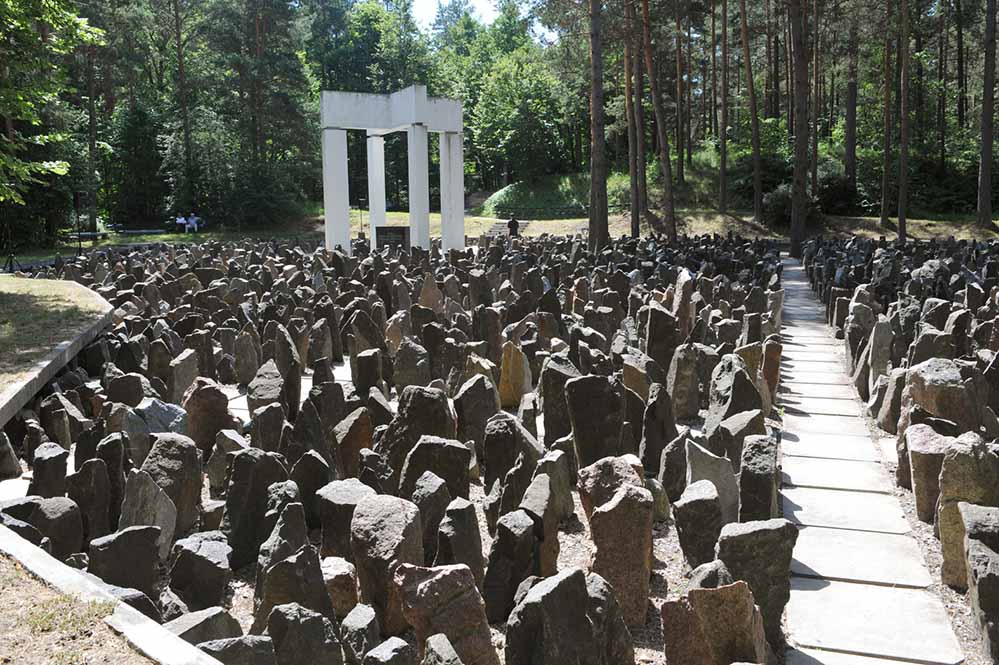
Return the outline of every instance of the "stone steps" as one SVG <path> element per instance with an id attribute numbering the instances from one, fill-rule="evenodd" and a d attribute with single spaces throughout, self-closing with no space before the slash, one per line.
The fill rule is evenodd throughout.
<path id="1" fill-rule="evenodd" d="M 842 342 L 835 339 L 824 320 L 825 308 L 813 297 L 798 261 L 785 259 L 784 357 L 778 403 L 784 408 L 782 503 L 785 517 L 800 527 L 791 568 L 791 593 L 787 608 L 788 651 L 786 665 L 877 665 L 883 663 L 929 663 L 947 665 L 963 662 L 963 655 L 940 597 L 929 589 L 933 582 L 894 490 L 846 370 Z"/>

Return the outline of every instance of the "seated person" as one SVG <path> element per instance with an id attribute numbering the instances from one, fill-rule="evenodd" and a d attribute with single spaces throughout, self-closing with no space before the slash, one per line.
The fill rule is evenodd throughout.
<path id="1" fill-rule="evenodd" d="M 187 226 L 187 220 L 182 214 L 177 216 L 176 220 L 177 232 L 186 232 Z"/>

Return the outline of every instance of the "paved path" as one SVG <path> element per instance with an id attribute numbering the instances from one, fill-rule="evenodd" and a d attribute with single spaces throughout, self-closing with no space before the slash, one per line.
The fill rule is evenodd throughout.
<path id="1" fill-rule="evenodd" d="M 792 563 L 791 596 L 787 608 L 789 643 L 787 665 L 872 665 L 893 663 L 956 664 L 964 660 L 940 597 L 926 588 L 933 582 L 882 464 L 880 455 L 861 412 L 861 405 L 846 375 L 843 342 L 834 339 L 824 319 L 824 307 L 810 289 L 803 270 L 796 260 L 784 259 L 784 348 L 780 400 L 785 412 L 782 451 L 784 516 L 801 528 Z"/>

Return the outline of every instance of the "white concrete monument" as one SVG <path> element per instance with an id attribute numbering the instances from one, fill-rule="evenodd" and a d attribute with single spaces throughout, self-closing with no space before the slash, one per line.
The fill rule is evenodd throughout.
<path id="1" fill-rule="evenodd" d="M 408 182 L 411 246 L 430 248 L 428 132 L 440 133 L 440 171 L 442 242 L 444 250 L 464 247 L 464 187 L 463 178 L 462 107 L 460 101 L 427 97 L 426 86 L 415 85 L 389 95 L 328 91 L 323 91 L 321 97 L 321 124 L 326 247 L 331 249 L 338 245 L 350 253 L 349 195 L 346 130 L 366 130 L 371 244 L 375 246 L 377 226 L 385 226 L 384 135 L 405 130 L 408 144 Z"/>

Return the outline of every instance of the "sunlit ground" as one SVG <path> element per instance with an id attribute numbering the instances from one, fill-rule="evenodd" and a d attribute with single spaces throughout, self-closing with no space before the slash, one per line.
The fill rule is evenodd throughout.
<path id="1" fill-rule="evenodd" d="M 321 215 L 271 228 L 227 228 L 223 230 L 208 230 L 195 234 L 173 233 L 130 235 L 112 235 L 106 240 L 82 242 L 83 250 L 112 245 L 159 242 L 170 243 L 203 242 L 212 240 L 235 241 L 244 239 L 297 238 L 316 240 L 322 239 L 323 224 Z M 732 233 L 752 238 L 788 239 L 787 227 L 775 229 L 753 222 L 751 211 L 734 211 L 725 215 L 711 209 L 677 209 L 678 233 L 690 235 Z M 954 215 L 944 219 L 910 218 L 907 223 L 907 236 L 918 239 L 945 238 L 988 240 L 999 238 L 999 231 L 977 227 L 971 217 Z M 844 216 L 824 216 L 821 225 L 807 229 L 808 235 L 823 234 L 837 236 L 856 235 L 871 238 L 884 237 L 895 239 L 895 219 L 891 220 L 891 228 L 881 229 L 878 217 Z M 523 236 L 539 236 L 543 234 L 570 235 L 587 232 L 587 218 L 578 217 L 558 220 L 537 220 L 521 219 Z M 67 256 L 77 252 L 77 242 L 61 241 L 52 248 L 29 248 L 20 250 L 16 256 L 23 264 L 51 258 L 57 253 Z M 469 238 L 475 238 L 495 227 L 505 233 L 505 219 L 466 214 L 465 233 Z M 351 237 L 370 233 L 370 217 L 367 211 L 351 210 Z M 630 234 L 630 217 L 626 214 L 610 215 L 609 226 L 610 236 L 614 238 Z M 388 226 L 406 226 L 409 222 L 409 214 L 403 211 L 391 211 L 386 214 Z M 430 213 L 430 233 L 433 238 L 441 235 L 440 213 Z M 641 233 L 646 234 L 652 231 L 647 219 L 641 222 Z"/>
<path id="2" fill-rule="evenodd" d="M 50 352 L 55 345 L 72 338 L 102 315 L 106 306 L 95 294 L 74 282 L 50 280 L 34 280 L 3 276 L 0 279 L 0 391 L 25 377 L 33 365 Z"/>

